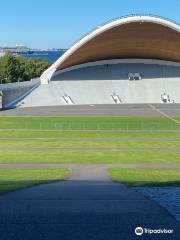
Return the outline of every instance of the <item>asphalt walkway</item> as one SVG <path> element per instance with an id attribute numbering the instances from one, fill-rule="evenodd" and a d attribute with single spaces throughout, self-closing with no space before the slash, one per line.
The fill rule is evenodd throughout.
<path id="1" fill-rule="evenodd" d="M 92 116 L 90 115 L 99 116 L 107 116 L 105 115 L 112 116 L 162 116 L 162 112 L 164 117 L 171 117 L 180 116 L 180 104 L 170 104 L 165 104 L 110 104 L 88 105 L 65 105 L 55 106 L 35 107 L 19 108 L 2 111 L 0 111 L 0 116 Z"/>
<path id="2" fill-rule="evenodd" d="M 158 205 L 154 202 L 149 200 L 139 193 L 120 184 L 112 182 L 102 166 L 78 165 L 74 165 L 72 177 L 67 181 L 53 183 L 38 186 L 10 193 L 0 197 L 0 240 L 7 240 L 69 240 L 115 240 L 119 239 L 123 240 L 146 239 L 165 239 L 180 240 L 180 224 L 163 208 Z M 135 236 L 134 229 L 138 226 L 155 229 L 173 229 L 175 234 L 154 235 L 144 234 L 143 239 Z"/>

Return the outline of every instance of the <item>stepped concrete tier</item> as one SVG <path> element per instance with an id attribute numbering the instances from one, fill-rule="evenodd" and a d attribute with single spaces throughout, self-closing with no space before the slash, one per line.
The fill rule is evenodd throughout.
<path id="1" fill-rule="evenodd" d="M 180 97 L 179 93 L 180 83 L 180 27 L 177 23 L 155 16 L 138 16 L 134 15 L 115 20 L 97 28 L 97 29 L 87 35 L 75 44 L 48 69 L 42 75 L 40 79 L 41 83 L 38 87 L 31 91 L 19 100 L 19 96 L 11 105 L 11 99 L 6 98 L 3 105 L 5 108 L 10 107 L 21 107 L 42 106 L 63 105 L 86 104 L 110 104 L 133 103 L 180 103 Z"/>
<path id="2" fill-rule="evenodd" d="M 111 60 L 107 61 L 102 61 L 94 63 L 83 64 L 78 68 L 76 67 L 70 70 L 63 70 L 60 75 L 55 73 L 48 85 L 42 84 L 31 92 L 24 98 L 20 101 L 17 102 L 17 106 L 23 107 L 42 106 L 64 105 L 75 104 L 110 104 L 133 103 L 161 103 L 165 102 L 170 103 L 180 103 L 180 97 L 179 91 L 180 83 L 180 69 L 179 64 L 175 64 L 154 60 Z M 138 72 L 142 75 L 140 80 L 128 80 L 128 72 Z"/>

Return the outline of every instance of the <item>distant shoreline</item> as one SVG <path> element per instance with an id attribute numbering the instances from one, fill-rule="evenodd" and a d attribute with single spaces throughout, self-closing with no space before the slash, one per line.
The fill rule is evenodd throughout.
<path id="1" fill-rule="evenodd" d="M 52 49 L 48 50 L 42 49 L 34 50 L 36 49 L 29 49 L 18 48 L 18 50 L 11 48 L 8 52 L 8 48 L 7 48 L 2 51 L 2 47 L 0 47 L 0 57 L 2 57 L 7 53 L 9 52 L 15 56 L 20 56 L 31 59 L 38 59 L 47 60 L 52 63 L 54 62 L 68 50 L 66 49 Z"/>

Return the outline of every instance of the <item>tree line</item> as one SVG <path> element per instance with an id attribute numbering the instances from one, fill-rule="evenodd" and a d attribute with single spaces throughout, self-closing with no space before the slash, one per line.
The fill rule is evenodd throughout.
<path id="1" fill-rule="evenodd" d="M 6 56 L 0 57 L 0 83 L 8 83 L 17 82 L 28 81 L 34 78 L 40 77 L 41 75 L 51 64 L 50 62 L 46 60 L 36 59 L 28 59 L 24 57 L 20 56 L 14 56 L 10 53 L 8 53 L 4 55 Z"/>

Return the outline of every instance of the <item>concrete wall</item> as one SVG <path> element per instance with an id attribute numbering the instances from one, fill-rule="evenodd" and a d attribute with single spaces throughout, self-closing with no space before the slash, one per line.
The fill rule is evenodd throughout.
<path id="1" fill-rule="evenodd" d="M 116 104 L 112 97 L 113 94 L 119 97 L 119 103 L 162 103 L 162 94 L 165 93 L 169 96 L 171 102 L 180 103 L 180 66 L 173 66 L 153 64 L 133 63 L 120 63 L 118 64 L 107 64 L 95 66 L 89 66 L 69 71 L 53 76 L 49 84 L 47 85 L 41 85 L 31 92 L 20 101 L 16 102 L 17 107 L 43 106 L 58 105 L 74 104 Z M 129 72 L 136 73 L 140 73 L 142 77 L 142 80 L 133 81 L 129 81 L 128 76 Z M 11 100 L 15 99 L 20 95 L 21 95 L 17 88 L 15 98 L 13 90 L 9 90 L 6 99 L 13 98 Z"/>
<path id="2" fill-rule="evenodd" d="M 96 66 L 77 69 L 54 76 L 51 80 L 52 81 L 50 84 L 59 86 L 60 90 L 58 91 L 62 92 L 62 91 L 73 98 L 75 103 L 81 104 L 83 102 L 88 103 L 109 103 L 113 101 L 110 96 L 114 93 L 118 95 L 121 99 L 123 103 L 157 103 L 162 102 L 161 96 L 165 91 L 170 97 L 171 101 L 180 102 L 180 96 L 179 92 L 180 88 L 180 67 L 176 66 L 170 66 L 154 64 L 148 64 L 136 63 L 127 64 L 120 63 L 122 64 L 117 64 Z M 142 77 L 142 80 L 136 81 L 128 81 L 128 72 L 140 73 Z"/>

